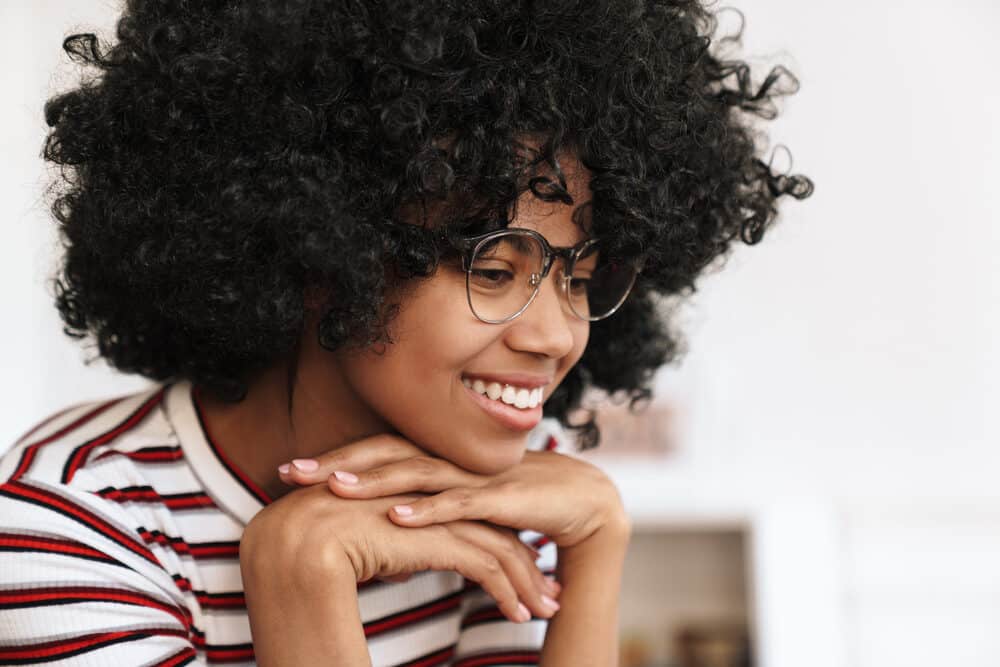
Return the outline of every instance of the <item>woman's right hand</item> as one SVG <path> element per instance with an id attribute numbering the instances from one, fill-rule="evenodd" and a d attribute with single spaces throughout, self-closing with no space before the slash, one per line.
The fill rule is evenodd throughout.
<path id="1" fill-rule="evenodd" d="M 535 564 L 537 553 L 521 542 L 514 530 L 478 521 L 458 521 L 419 528 L 399 527 L 386 516 L 389 507 L 419 499 L 419 494 L 396 495 L 373 499 L 343 499 L 332 494 L 324 483 L 293 490 L 259 512 L 246 527 L 239 550 L 245 585 L 279 576 L 296 589 L 335 575 L 343 578 L 346 569 L 356 582 L 371 579 L 401 580 L 413 573 L 428 570 L 456 571 L 478 584 L 495 600 L 502 613 L 513 622 L 525 622 L 533 615 L 549 619 L 556 610 L 545 603 L 542 596 L 557 597 L 559 588 L 543 576 Z"/>

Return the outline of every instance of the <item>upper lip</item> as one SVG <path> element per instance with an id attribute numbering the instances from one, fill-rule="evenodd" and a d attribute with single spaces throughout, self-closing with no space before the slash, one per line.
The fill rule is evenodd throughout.
<path id="1" fill-rule="evenodd" d="M 480 379 L 486 382 L 497 382 L 501 384 L 505 384 L 532 389 L 544 386 L 552 382 L 552 376 L 547 376 L 523 373 L 473 373 L 463 373 L 462 377 L 472 380 Z"/>

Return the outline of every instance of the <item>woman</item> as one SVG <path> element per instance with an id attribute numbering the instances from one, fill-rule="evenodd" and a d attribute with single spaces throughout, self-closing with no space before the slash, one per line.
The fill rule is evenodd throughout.
<path id="1" fill-rule="evenodd" d="M 691 294 L 696 276 L 740 239 L 759 242 L 781 196 L 808 197 L 809 179 L 776 175 L 757 157 L 749 116 L 773 117 L 773 98 L 794 89 L 794 79 L 778 67 L 757 87 L 741 61 L 725 61 L 708 49 L 716 20 L 697 2 L 464 3 L 436 2 L 213 2 L 132 0 L 122 12 L 115 44 L 104 50 L 92 35 L 72 35 L 63 46 L 98 75 L 48 102 L 46 158 L 64 167 L 53 205 L 67 253 L 54 287 L 67 334 L 92 338 L 112 366 L 160 382 L 147 392 L 68 408 L 35 427 L 0 461 L 0 560 L 7 607 L 0 624 L 0 663 L 61 661 L 108 664 L 245 663 L 311 665 L 615 664 L 617 593 L 630 528 L 615 487 L 595 467 L 565 455 L 567 426 L 583 449 L 598 444 L 594 418 L 570 421 L 590 386 L 642 401 L 655 368 L 677 356 L 678 340 L 655 305 L 661 296 Z"/>

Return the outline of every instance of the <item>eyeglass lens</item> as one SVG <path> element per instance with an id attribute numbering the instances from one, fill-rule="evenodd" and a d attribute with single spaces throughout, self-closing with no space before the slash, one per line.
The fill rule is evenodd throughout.
<path id="1" fill-rule="evenodd" d="M 469 302 L 475 314 L 481 319 L 497 321 L 509 319 L 528 304 L 538 288 L 544 263 L 544 251 L 541 243 L 532 236 L 516 233 L 499 236 L 482 243 L 474 253 L 468 277 Z M 608 315 L 618 307 L 630 290 L 636 275 L 635 268 L 627 263 L 605 261 L 601 258 L 598 243 L 586 247 L 574 262 L 573 273 L 568 286 L 569 305 L 574 313 L 583 319 L 594 320 Z"/>

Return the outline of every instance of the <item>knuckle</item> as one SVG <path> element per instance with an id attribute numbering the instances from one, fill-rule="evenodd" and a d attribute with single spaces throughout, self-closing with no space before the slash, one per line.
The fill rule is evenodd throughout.
<path id="1" fill-rule="evenodd" d="M 524 493 L 526 484 L 519 480 L 506 480 L 497 484 L 496 488 L 498 492 L 505 495 L 515 496 Z"/>
<path id="2" fill-rule="evenodd" d="M 501 562 L 496 557 L 486 552 L 482 558 L 481 566 L 484 573 L 491 577 L 499 575 L 504 571 Z"/>
<path id="3" fill-rule="evenodd" d="M 338 449 L 323 455 L 319 459 L 322 468 L 343 470 L 349 461 L 349 455 L 342 449 Z"/>
<path id="4" fill-rule="evenodd" d="M 499 556 L 506 560 L 511 560 L 522 554 L 522 550 L 518 543 L 515 543 L 516 538 L 508 538 L 500 539 L 498 543 L 497 552 Z"/>
<path id="5" fill-rule="evenodd" d="M 469 509 L 472 503 L 473 495 L 471 490 L 467 488 L 459 488 L 453 490 L 451 495 L 452 499 L 461 510 Z"/>
<path id="6" fill-rule="evenodd" d="M 396 456 L 400 456 L 412 452 L 415 448 L 410 441 L 400 435 L 387 433 L 378 436 L 380 444 L 385 447 L 388 453 Z"/>
<path id="7" fill-rule="evenodd" d="M 410 461 L 416 475 L 421 478 L 424 479 L 430 478 L 436 471 L 438 467 L 436 461 L 426 456 L 415 456 Z"/>

